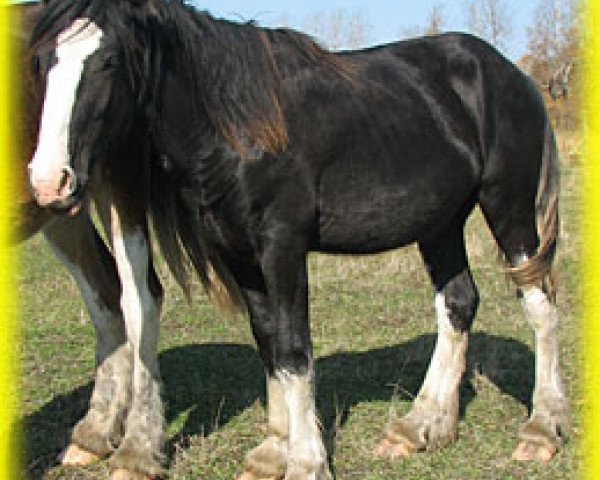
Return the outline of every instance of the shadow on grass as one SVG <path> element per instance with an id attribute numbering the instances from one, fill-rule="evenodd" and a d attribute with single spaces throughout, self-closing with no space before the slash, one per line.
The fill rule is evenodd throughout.
<path id="1" fill-rule="evenodd" d="M 170 442 L 171 455 L 175 444 L 184 445 L 187 437 L 194 435 L 208 435 L 253 404 L 259 397 L 264 403 L 264 384 L 263 371 L 254 348 L 239 344 L 202 344 L 179 347 L 164 351 L 159 356 L 160 366 L 164 382 L 164 397 L 167 421 L 178 423 L 178 432 Z M 416 395 L 425 373 L 435 342 L 435 335 L 423 335 L 399 345 L 362 352 L 341 352 L 316 360 L 316 380 L 318 396 L 318 406 L 326 436 L 330 435 L 336 426 L 343 426 L 351 408 L 358 403 L 373 401 L 389 401 L 394 394 L 400 400 L 408 401 Z M 475 394 L 469 383 L 470 373 L 474 368 L 482 372 L 504 392 L 527 406 L 533 385 L 534 357 L 529 347 L 512 339 L 477 333 L 470 338 L 468 375 L 461 388 L 461 417 Z M 92 385 L 88 383 L 75 389 L 70 394 L 57 396 L 39 410 L 23 420 L 27 475 L 30 479 L 38 479 L 55 464 L 57 455 L 68 439 L 69 430 L 85 412 Z"/>

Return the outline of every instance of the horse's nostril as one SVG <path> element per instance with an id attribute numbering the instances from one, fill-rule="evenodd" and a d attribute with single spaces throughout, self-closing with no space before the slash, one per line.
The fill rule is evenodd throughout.
<path id="1" fill-rule="evenodd" d="M 77 180 L 76 175 L 73 169 L 69 165 L 61 168 L 62 175 L 59 187 L 59 191 L 60 195 L 64 197 L 72 195 L 75 191 L 77 187 Z"/>

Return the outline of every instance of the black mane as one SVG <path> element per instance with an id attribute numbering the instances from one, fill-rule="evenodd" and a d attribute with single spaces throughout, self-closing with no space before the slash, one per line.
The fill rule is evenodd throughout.
<path id="1" fill-rule="evenodd" d="M 285 150 L 289 138 L 283 110 L 281 67 L 285 72 L 319 65 L 344 78 L 350 77 L 350 70 L 341 58 L 323 49 L 307 35 L 287 29 L 261 29 L 251 22 L 243 24 L 217 19 L 178 0 L 48 0 L 33 31 L 31 42 L 35 50 L 42 51 L 54 48 L 57 36 L 78 18 L 85 17 L 99 26 L 106 35 L 104 48 L 125 71 L 130 95 L 136 96 L 139 108 L 154 144 L 149 150 L 151 167 L 161 169 L 160 152 L 169 133 L 163 132 L 160 92 L 167 67 L 183 78 L 189 88 L 190 102 L 197 111 L 198 125 L 190 125 L 190 138 L 195 138 L 196 145 L 207 139 L 206 132 L 201 129 L 209 123 L 216 134 L 244 159 L 255 150 L 277 153 Z M 213 291 L 209 264 L 226 283 L 229 275 L 220 265 L 220 260 L 204 245 L 197 242 L 190 233 L 198 228 L 191 217 L 171 215 L 180 201 L 172 185 L 165 184 L 164 172 L 157 171 L 152 177 L 154 198 L 151 204 L 151 212 L 159 243 L 174 276 L 187 293 L 189 282 L 180 247 L 185 249 L 188 258 L 209 292 Z M 121 135 L 125 127 L 136 131 L 142 138 L 140 117 L 131 115 L 128 120 L 129 126 L 97 124 L 97 128 L 104 128 L 105 138 Z M 204 153 L 190 152 L 189 164 Z"/>
<path id="2" fill-rule="evenodd" d="M 243 155 L 248 143 L 265 151 L 275 152 L 284 150 L 287 144 L 287 132 L 282 110 L 282 98 L 280 73 L 273 54 L 273 42 L 284 41 L 293 47 L 305 62 L 328 65 L 345 76 L 349 73 L 340 59 L 319 46 L 308 36 L 287 29 L 267 30 L 259 28 L 252 22 L 243 24 L 215 19 L 209 13 L 198 11 L 179 0 L 156 1 L 92 0 L 49 0 L 33 32 L 32 43 L 39 50 L 53 45 L 58 34 L 70 25 L 76 18 L 86 17 L 101 27 L 108 36 L 113 36 L 128 71 L 130 86 L 142 99 L 154 95 L 166 62 L 176 65 L 193 87 L 193 101 L 210 120 L 213 127 L 232 147 Z"/>

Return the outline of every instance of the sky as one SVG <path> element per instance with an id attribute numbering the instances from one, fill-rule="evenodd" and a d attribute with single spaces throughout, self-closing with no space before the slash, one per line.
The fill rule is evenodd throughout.
<path id="1" fill-rule="evenodd" d="M 356 12 L 365 17 L 367 21 L 370 44 L 385 43 L 397 39 L 402 32 L 426 25 L 428 16 L 435 4 L 442 5 L 445 22 L 443 26 L 445 30 L 466 30 L 466 0 L 305 0 L 299 1 L 285 0 L 186 0 L 200 9 L 207 10 L 216 17 L 238 20 L 256 20 L 262 26 L 279 26 L 283 18 L 289 27 L 303 29 L 307 18 L 316 14 L 321 14 L 325 16 L 331 12 L 342 9 L 349 13 Z M 540 0 L 503 0 L 512 23 L 512 39 L 507 43 L 504 53 L 515 62 L 526 52 L 526 28 L 532 24 L 533 13 Z"/>

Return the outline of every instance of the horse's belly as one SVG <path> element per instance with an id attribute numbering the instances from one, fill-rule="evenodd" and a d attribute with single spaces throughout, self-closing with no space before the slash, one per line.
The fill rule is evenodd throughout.
<path id="1" fill-rule="evenodd" d="M 374 253 L 399 247 L 434 236 L 452 217 L 444 207 L 443 203 L 433 198 L 420 200 L 419 202 L 409 201 L 399 196 L 378 201 L 371 196 L 366 202 L 340 202 L 337 208 L 322 211 L 319 220 L 318 250 L 333 253 Z"/>
<path id="2" fill-rule="evenodd" d="M 424 169 L 418 174 L 406 175 L 392 173 L 386 177 L 377 174 L 372 169 L 359 176 L 339 178 L 321 185 L 318 213 L 318 249 L 323 251 L 345 253 L 373 253 L 391 249 L 432 238 L 441 233 L 447 225 L 459 215 L 464 215 L 465 208 L 471 208 L 477 183 L 477 172 L 470 168 L 467 162 L 455 162 L 451 165 L 442 162 L 439 167 Z"/>

